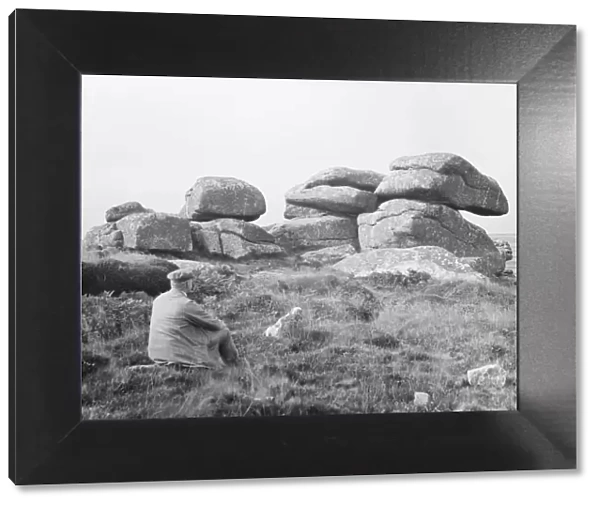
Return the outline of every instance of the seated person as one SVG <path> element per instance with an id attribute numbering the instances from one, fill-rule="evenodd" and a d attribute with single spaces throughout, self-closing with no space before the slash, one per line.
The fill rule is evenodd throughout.
<path id="1" fill-rule="evenodd" d="M 190 367 L 202 367 L 212 369 L 220 369 L 224 364 L 233 365 L 238 362 L 238 354 L 229 330 L 223 322 L 204 311 L 201 306 L 188 298 L 186 292 L 192 288 L 193 271 L 186 269 L 180 269 L 167 274 L 171 284 L 171 289 L 157 297 L 153 303 L 150 328 L 148 351 L 149 357 L 158 364 L 177 364 Z"/>

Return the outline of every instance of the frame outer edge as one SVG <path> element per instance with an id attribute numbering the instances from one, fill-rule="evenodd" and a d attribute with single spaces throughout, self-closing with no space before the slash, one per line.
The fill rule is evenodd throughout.
<path id="1" fill-rule="evenodd" d="M 62 192 L 80 193 L 80 146 L 81 74 L 46 38 L 29 19 L 23 9 L 16 9 L 14 16 L 14 173 L 11 189 L 13 215 L 11 277 L 15 296 L 11 309 L 11 331 L 13 347 L 11 380 L 14 387 L 13 413 L 14 481 L 17 485 L 29 483 L 34 470 L 45 463 L 61 442 L 81 421 L 80 368 L 80 307 L 70 307 L 68 300 L 51 306 L 47 301 L 47 290 L 64 282 L 64 273 L 79 268 L 79 249 L 63 243 L 66 252 L 57 247 L 52 238 L 51 216 L 58 213 L 65 227 L 79 226 L 80 210 L 69 208 L 69 200 L 63 198 Z M 66 186 L 59 192 L 51 191 L 54 178 L 61 171 L 71 171 L 74 175 L 70 186 Z M 61 76 L 70 73 L 74 78 L 70 87 L 64 87 L 60 81 Z M 43 259 L 45 269 L 30 269 L 35 256 Z M 75 369 L 67 367 L 76 353 L 79 366 Z M 81 241 L 78 233 L 72 240 L 73 245 Z"/>
<path id="2" fill-rule="evenodd" d="M 12 11 L 8 19 L 9 54 L 8 93 L 9 123 L 8 127 L 9 135 L 9 158 L 8 162 L 9 186 L 9 294 L 14 293 L 15 283 L 15 273 L 13 267 L 15 260 L 15 256 L 13 247 L 15 234 L 15 178 L 16 174 L 15 155 L 15 137 L 16 133 L 15 120 L 16 91 L 15 80 L 16 76 L 15 61 L 15 36 L 16 12 Z M 15 299 L 9 296 L 9 462 L 8 467 L 10 480 L 16 484 L 16 425 L 15 421 L 16 409 L 15 402 L 16 398 L 15 389 L 15 363 L 13 359 L 16 345 L 15 324 L 14 316 L 15 312 Z"/>
<path id="3" fill-rule="evenodd" d="M 29 472 L 26 476 L 21 472 L 19 476 L 19 483 L 41 483 L 45 480 L 40 479 L 41 473 L 44 468 L 52 467 L 56 466 L 57 461 L 53 461 L 53 457 L 56 457 L 56 453 L 49 450 L 44 454 L 38 453 L 38 457 L 37 462 L 34 466 L 30 466 L 24 470 Z M 86 424 L 80 424 L 78 423 L 69 425 L 69 430 L 64 430 L 58 431 L 59 435 L 58 437 L 55 437 L 52 444 L 47 446 L 46 448 L 49 448 L 53 445 L 54 450 L 58 446 L 62 448 L 66 445 L 67 447 L 62 450 L 68 454 L 74 447 L 65 443 L 74 443 L 78 440 L 77 436 L 82 430 Z M 34 25 L 33 21 L 30 19 L 27 20 L 33 25 L 33 29 L 40 37 L 44 41 L 45 45 L 49 47 L 51 46 L 58 55 L 60 55 L 65 62 L 71 65 L 72 69 L 79 72 L 79 70 L 71 64 L 64 54 L 57 50 L 56 46 L 53 46 L 50 39 L 40 31 L 39 27 Z M 77 460 L 84 456 L 80 456 L 78 451 L 74 451 L 73 454 L 68 455 L 69 459 L 68 461 L 73 467 L 77 467 L 81 462 L 78 465 Z M 541 431 L 539 424 L 531 422 L 531 425 L 538 430 L 543 433 L 544 437 L 551 440 L 553 445 L 556 440 L 555 436 L 553 439 L 549 438 L 547 430 Z M 536 63 L 536 65 L 525 75 L 528 76 L 535 72 L 538 67 L 543 63 L 544 57 Z M 65 417 L 64 414 L 57 414 L 59 410 L 56 408 L 52 413 L 55 418 L 60 417 L 62 421 Z M 47 423 L 49 432 L 55 426 L 57 422 L 53 419 Z M 22 10 L 18 10 L 18 12 L 24 20 L 27 16 L 25 14 Z M 14 195 L 11 191 L 11 198 L 16 198 L 16 193 Z M 525 413 L 519 413 L 519 415 L 525 417 Z M 30 433 L 29 436 L 35 436 L 35 433 Z M 54 379 L 54 383 L 58 383 L 58 380 Z M 79 95 L 78 100 L 81 100 L 81 95 Z M 81 80 L 80 82 L 80 93 L 81 91 Z M 62 424 L 66 426 L 65 422 L 61 422 Z M 66 352 L 70 352 L 73 350 L 70 349 Z M 55 468 L 54 472 L 59 472 Z M 527 421 L 531 420 L 528 416 Z M 16 228 L 13 233 L 16 234 Z M 519 357 L 519 362 L 521 361 L 521 357 Z M 40 376 L 42 375 L 42 372 L 39 372 Z M 81 449 L 83 450 L 85 447 L 84 445 Z M 13 234 L 11 234 L 11 238 L 13 238 Z M 22 427 L 19 425 L 20 431 Z M 20 227 L 21 231 L 24 228 Z M 15 272 L 14 276 L 18 275 Z M 15 237 L 15 244 L 16 242 L 16 235 Z M 554 448 L 558 451 L 557 447 Z M 547 54 L 549 54 L 553 51 L 551 51 Z M 66 54 L 70 54 L 67 51 Z M 26 179 L 24 176 L 22 179 Z M 11 190 L 14 188 L 11 186 Z M 16 192 L 16 186 L 14 190 Z M 11 261 L 11 267 L 13 264 Z M 28 478 L 25 480 L 22 478 Z M 81 72 L 80 75 L 80 80 L 81 78 Z M 13 209 L 11 205 L 11 210 Z M 90 469 L 88 467 L 88 472 Z M 37 478 L 34 476 L 37 475 Z M 15 133 L 16 136 L 16 130 Z M 520 157 L 520 151 L 519 154 Z M 38 226 L 39 229 L 39 223 Z M 15 472 L 16 475 L 16 469 Z"/>
<path id="4" fill-rule="evenodd" d="M 204 77 L 237 77 L 250 78 L 350 80 L 422 82 L 516 83 L 561 39 L 570 25 L 550 24 L 382 19 L 374 18 L 299 17 L 231 14 L 202 14 L 78 10 L 24 9 L 30 20 L 55 48 L 82 73 L 93 75 L 108 75 Z M 149 27 L 155 27 L 159 16 L 166 23 L 177 23 L 182 29 L 177 35 L 182 46 L 209 47 L 217 43 L 226 51 L 237 54 L 239 71 L 232 71 L 228 64 L 220 65 L 225 58 L 210 59 L 210 51 L 201 50 L 185 54 L 185 59 L 177 63 L 156 56 L 169 41 L 159 38 L 157 47 L 151 47 L 152 40 L 147 39 L 143 48 L 129 40 L 123 42 L 126 24 L 137 26 L 146 38 Z M 298 54 L 316 52 L 321 47 L 313 44 L 309 37 L 298 44 L 287 39 L 312 30 L 316 38 L 329 37 L 328 51 L 320 54 L 321 68 L 318 72 L 312 58 L 299 59 L 301 72 L 295 66 L 273 73 L 262 62 L 280 58 L 281 52 L 288 52 L 297 58 Z M 90 54 L 94 47 L 91 20 L 95 14 L 98 22 L 104 22 L 111 16 L 120 21 L 113 36 L 117 42 L 107 48 L 111 58 L 106 58 L 106 49 L 100 53 Z M 404 53 L 405 46 L 411 44 L 410 38 L 390 37 L 391 26 L 402 33 L 409 26 L 429 44 L 412 53 Z M 188 23 L 192 18 L 203 24 L 206 37 L 191 35 Z M 251 22 L 258 36 L 240 41 L 236 38 L 239 31 L 247 30 Z M 284 23 L 286 28 L 277 31 L 278 41 L 263 35 Z M 382 65 L 373 65 L 372 53 L 368 52 L 372 42 Z M 260 65 L 245 65 L 258 53 L 264 56 Z M 438 59 L 423 56 L 451 46 L 455 49 L 438 54 Z M 127 59 L 119 58 L 120 43 L 128 46 Z M 356 30 L 359 42 L 353 46 L 354 38 L 345 36 L 349 29 Z M 190 72 L 199 58 L 209 57 L 203 65 Z M 506 44 L 511 40 L 522 40 L 528 44 Z M 353 70 L 358 67 L 367 71 L 357 75 Z M 322 68 L 329 68 L 333 72 L 323 75 Z M 76 50 L 71 51 L 76 41 L 80 42 Z M 61 23 L 59 29 L 52 23 Z M 219 29 L 225 34 L 219 37 Z M 423 66 L 421 60 L 428 60 Z"/>
<path id="5" fill-rule="evenodd" d="M 528 244 L 526 249 L 518 248 L 520 278 L 519 289 L 519 343 L 519 409 L 565 456 L 572 467 L 576 467 L 577 453 L 576 299 L 577 199 L 576 85 L 577 31 L 575 25 L 561 39 L 517 84 L 518 96 L 518 123 L 519 188 L 518 245 Z M 532 289 L 520 290 L 530 285 Z"/>

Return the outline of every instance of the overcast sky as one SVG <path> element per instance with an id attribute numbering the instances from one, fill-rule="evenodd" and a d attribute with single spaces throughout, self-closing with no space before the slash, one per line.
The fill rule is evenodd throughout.
<path id="1" fill-rule="evenodd" d="M 504 84 L 463 84 L 195 78 L 105 76 L 83 76 L 83 146 L 82 231 L 103 223 L 105 209 L 122 202 L 137 201 L 157 211 L 177 213 L 183 204 L 185 191 L 201 176 L 233 176 L 253 184 L 264 193 L 268 212 L 255 223 L 264 225 L 283 220 L 284 192 L 321 170 L 335 165 L 388 173 L 390 161 L 400 156 L 434 152 L 451 152 L 463 156 L 482 172 L 496 179 L 509 199 L 510 213 L 502 217 L 482 217 L 463 212 L 465 218 L 482 226 L 490 233 L 515 233 L 516 226 L 516 86 Z"/>

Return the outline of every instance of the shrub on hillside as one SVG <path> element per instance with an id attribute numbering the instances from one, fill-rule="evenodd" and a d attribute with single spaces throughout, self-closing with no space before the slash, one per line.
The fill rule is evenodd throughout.
<path id="1" fill-rule="evenodd" d="M 101 355 L 94 354 L 86 350 L 83 350 L 82 355 L 82 378 L 85 378 L 87 375 L 92 373 L 103 367 L 107 366 L 109 362 L 109 358 Z"/>
<path id="2" fill-rule="evenodd" d="M 98 296 L 82 296 L 82 341 L 85 343 L 95 340 L 107 341 L 117 338 L 136 327 L 149 327 L 152 303 L 150 298 L 139 297 L 139 294 L 123 295 L 119 297 L 113 297 L 108 292 Z"/>
<path id="3" fill-rule="evenodd" d="M 116 295 L 126 292 L 144 292 L 151 296 L 155 296 L 170 289 L 170 283 L 166 276 L 170 272 L 178 269 L 177 265 L 163 259 L 151 258 L 146 262 L 131 263 L 112 259 L 103 259 L 97 262 L 82 262 L 82 294 L 97 295 L 104 292 L 112 292 Z"/>
<path id="4" fill-rule="evenodd" d="M 240 278 L 232 267 L 226 264 L 205 268 L 196 272 L 196 276 L 194 280 L 192 289 L 188 292 L 188 296 L 195 301 L 201 303 L 208 297 L 214 297 L 218 298 L 232 293 L 234 286 L 239 282 Z"/>

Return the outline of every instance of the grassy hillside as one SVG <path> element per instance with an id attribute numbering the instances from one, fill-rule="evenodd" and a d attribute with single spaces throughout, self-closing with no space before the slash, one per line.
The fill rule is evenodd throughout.
<path id="1" fill-rule="evenodd" d="M 472 284 L 461 282 L 438 283 L 419 278 L 379 277 L 360 281 L 331 270 L 295 267 L 286 259 L 233 264 L 231 268 L 216 269 L 203 276 L 191 296 L 225 321 L 236 334 L 235 341 L 244 359 L 241 367 L 221 371 L 181 370 L 170 368 L 135 369 L 129 367 L 149 363 L 146 353 L 152 298 L 146 294 L 92 295 L 83 296 L 83 376 L 82 397 L 84 418 L 143 418 L 371 413 L 426 411 L 516 409 L 516 287 L 513 281 Z M 466 370 L 491 363 L 498 363 L 509 372 L 507 384 L 501 389 L 468 386 Z M 303 308 L 305 325 L 281 339 L 263 337 L 264 330 L 295 306 Z M 416 391 L 430 393 L 431 403 L 426 407 L 416 407 L 412 401 Z"/>

